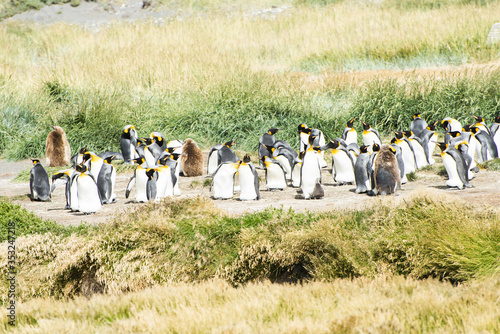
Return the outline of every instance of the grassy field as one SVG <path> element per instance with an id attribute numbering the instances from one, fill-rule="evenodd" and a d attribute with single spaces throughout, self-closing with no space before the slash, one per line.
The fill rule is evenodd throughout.
<path id="1" fill-rule="evenodd" d="M 390 198 L 384 199 L 372 209 L 361 211 L 336 211 L 313 213 L 298 213 L 276 209 L 235 217 L 223 215 L 208 199 L 200 198 L 153 203 L 125 212 L 115 220 L 95 228 L 68 229 L 47 224 L 47 232 L 37 231 L 17 238 L 18 329 L 22 331 L 53 329 L 82 332 L 124 329 L 131 333 L 137 330 L 202 332 L 216 330 L 234 332 L 261 331 L 270 332 L 276 328 L 288 328 L 293 332 L 323 332 L 344 330 L 348 333 L 368 330 L 406 332 L 480 331 L 495 332 L 499 330 L 500 216 L 497 210 L 469 205 L 458 200 L 420 194 L 395 207 Z M 2 281 L 6 282 L 6 254 L 0 253 L 0 270 Z M 7 286 L 3 282 L 0 293 L 5 299 Z M 6 317 L 0 317 L 3 327 L 8 328 Z"/>
<path id="2" fill-rule="evenodd" d="M 236 9 L 229 15 L 225 12 L 215 11 L 159 25 L 152 23 L 117 23 L 102 28 L 98 33 L 67 25 L 37 26 L 8 23 L 0 24 L 0 44 L 4 46 L 0 61 L 0 153 L 11 160 L 43 155 L 45 139 L 52 123 L 65 127 L 73 152 L 85 145 L 95 151 L 118 150 L 120 129 L 127 124 L 135 124 L 140 135 L 147 136 L 152 130 L 159 130 L 169 138 L 194 138 L 205 149 L 218 142 L 236 139 L 241 150 L 256 151 L 258 136 L 271 126 L 283 129 L 277 136 L 297 145 L 296 126 L 301 123 L 320 128 L 331 138 L 341 134 L 345 120 L 354 116 L 371 123 L 382 133 L 408 127 L 413 113 L 420 112 L 430 121 L 453 115 L 466 123 L 472 121 L 469 113 L 480 113 L 490 122 L 500 111 L 497 97 L 500 92 L 498 62 L 500 48 L 485 41 L 491 26 L 497 19 L 500 3 L 430 6 L 399 8 L 395 6 L 363 6 L 344 3 L 319 6 L 295 6 L 273 19 L 249 16 L 245 11 Z M 494 65 L 452 71 L 447 68 L 422 76 L 418 69 L 431 66 L 489 63 Z M 373 73 L 360 79 L 349 72 L 382 69 L 417 69 L 389 75 Z"/>

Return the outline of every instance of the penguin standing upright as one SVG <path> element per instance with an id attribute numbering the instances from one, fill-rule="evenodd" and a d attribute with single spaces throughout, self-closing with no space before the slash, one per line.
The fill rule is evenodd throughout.
<path id="1" fill-rule="evenodd" d="M 467 141 L 464 141 L 455 146 L 455 147 L 462 155 L 466 168 L 466 172 L 467 180 L 470 180 L 469 181 L 475 177 L 474 173 L 471 170 L 472 162 L 473 158 L 469 155 L 468 150 L 468 146 Z"/>
<path id="2" fill-rule="evenodd" d="M 472 115 L 476 122 L 477 123 L 473 125 L 476 127 L 480 130 L 485 132 L 486 133 L 490 136 L 491 136 L 490 128 L 487 127 L 485 121 L 483 117 Z"/>
<path id="3" fill-rule="evenodd" d="M 314 150 L 313 144 L 316 136 L 312 134 L 309 137 L 307 150 L 306 148 L 302 161 L 301 172 L 301 188 L 304 198 L 307 199 L 316 198 L 315 194 L 320 192 L 317 186 L 319 183 L 319 188 L 321 188 L 321 167 L 318 159 L 316 155 L 318 154 L 316 150 Z"/>
<path id="4" fill-rule="evenodd" d="M 144 157 L 148 168 L 154 168 L 158 160 L 163 152 L 158 144 L 151 138 L 138 138 L 138 141 L 145 145 L 145 146 L 140 145 L 140 149 L 138 149 L 140 155 Z"/>
<path id="5" fill-rule="evenodd" d="M 450 139 L 450 137 L 447 133 L 455 131 L 461 132 L 462 130 L 462 126 L 460 122 L 454 118 L 446 117 L 441 122 L 441 126 L 445 131 L 445 143 L 448 144 Z"/>
<path id="6" fill-rule="evenodd" d="M 394 143 L 395 139 L 394 137 L 393 139 L 390 146 L 394 148 L 396 153 L 395 153 L 398 166 L 400 173 L 401 184 L 405 184 L 409 181 L 408 180 L 406 176 L 403 157 L 402 154 L 402 150 L 400 146 Z"/>
<path id="7" fill-rule="evenodd" d="M 120 140 L 120 146 L 124 161 L 124 164 L 133 164 L 132 159 L 138 157 L 136 150 L 137 144 L 137 134 L 133 125 L 127 125 L 123 128 Z"/>
<path id="8" fill-rule="evenodd" d="M 146 174 L 147 166 L 146 162 L 144 158 L 145 157 L 142 157 L 131 160 L 137 163 L 138 165 L 134 172 L 134 174 L 128 182 L 126 190 L 125 197 L 128 198 L 132 189 L 135 184 L 136 187 L 136 202 L 147 202 L 148 198 L 147 197 L 147 182 L 148 178 Z"/>
<path id="9" fill-rule="evenodd" d="M 404 131 L 403 133 L 410 143 L 412 147 L 414 153 L 416 166 L 417 169 L 420 169 L 428 165 L 429 165 L 428 158 L 428 148 L 427 143 L 420 138 L 414 135 L 412 131 Z"/>
<path id="10" fill-rule="evenodd" d="M 416 136 L 422 139 L 422 135 L 425 129 L 426 129 L 428 125 L 426 121 L 422 119 L 420 114 L 418 113 L 417 113 L 413 115 L 413 119 L 410 126 L 410 131 Z"/>
<path id="11" fill-rule="evenodd" d="M 238 162 L 238 158 L 231 148 L 235 144 L 235 140 L 231 140 L 233 141 L 226 142 L 218 151 L 218 160 L 219 164 L 229 162 Z"/>
<path id="12" fill-rule="evenodd" d="M 175 175 L 175 170 L 172 170 L 166 163 L 167 158 L 163 158 L 158 161 L 160 165 L 155 168 L 157 172 L 158 176 L 156 184 L 157 188 L 157 198 L 162 198 L 170 196 L 174 196 L 174 179 L 177 183 L 177 178 Z"/>
<path id="13" fill-rule="evenodd" d="M 334 177 L 334 181 L 343 184 L 351 184 L 355 182 L 354 163 L 352 158 L 346 148 L 340 146 L 340 144 L 337 140 L 331 141 L 332 155 L 332 174 Z"/>
<path id="14" fill-rule="evenodd" d="M 286 176 L 286 171 L 284 167 L 280 162 L 273 158 L 269 156 L 263 156 L 261 160 L 266 172 L 266 185 L 269 191 L 273 191 L 282 190 L 287 187 Z"/>
<path id="15" fill-rule="evenodd" d="M 490 128 L 490 132 L 493 140 L 497 148 L 497 151 L 500 152 L 500 115 L 496 117 Z"/>
<path id="16" fill-rule="evenodd" d="M 260 200 L 259 183 L 259 178 L 256 170 L 252 163 L 248 154 L 244 156 L 243 161 L 239 161 L 239 165 L 238 169 L 240 189 L 240 195 L 239 199 L 243 201 L 250 200 Z"/>
<path id="17" fill-rule="evenodd" d="M 371 152 L 372 145 L 375 143 L 380 146 L 382 145 L 381 139 L 379 134 L 376 130 L 372 128 L 370 124 L 363 122 L 362 121 L 363 127 L 363 131 L 362 135 L 363 139 L 363 144 L 367 146 L 369 151 Z"/>
<path id="18" fill-rule="evenodd" d="M 401 187 L 400 173 L 398 167 L 395 154 L 396 152 L 394 148 L 388 145 L 382 145 L 374 163 L 374 173 L 375 185 L 377 193 L 383 196 L 386 195 L 395 193 L 397 189 Z"/>
<path id="19" fill-rule="evenodd" d="M 415 156 L 413 148 L 407 138 L 405 138 L 403 132 L 395 131 L 395 139 L 390 142 L 397 145 L 401 148 L 404 165 L 405 175 L 416 171 L 416 165 Z"/>
<path id="20" fill-rule="evenodd" d="M 280 129 L 275 128 L 271 128 L 259 138 L 259 150 L 258 148 L 259 155 L 259 159 L 260 159 L 264 156 L 268 156 L 268 146 L 269 148 L 273 147 L 276 141 L 274 134 L 276 134 Z"/>
<path id="21" fill-rule="evenodd" d="M 233 197 L 234 193 L 234 178 L 237 171 L 238 171 L 239 163 L 235 162 L 225 162 L 221 163 L 213 175 L 211 186 L 211 190 L 213 191 L 213 198 L 219 200 L 229 199 Z"/>
<path id="22" fill-rule="evenodd" d="M 101 158 L 94 153 L 92 152 L 86 151 L 83 155 L 83 162 L 88 168 L 90 173 L 94 178 L 94 180 L 97 180 L 99 174 L 102 167 L 104 163 L 104 159 Z"/>
<path id="23" fill-rule="evenodd" d="M 483 162 L 498 158 L 498 153 L 496 145 L 491 136 L 487 132 L 476 127 L 472 127 L 471 130 L 480 144 L 480 150 L 478 153 L 478 162 Z M 475 148 L 478 149 L 478 147 Z"/>
<path id="24" fill-rule="evenodd" d="M 423 141 L 423 143 L 427 143 L 427 155 L 428 153 L 427 159 L 429 164 L 432 165 L 436 162 L 435 161 L 432 157 L 433 154 L 436 146 L 437 140 L 437 132 L 435 128 L 436 124 L 437 126 L 438 121 L 435 122 L 427 124 L 429 125 L 421 132 L 420 137 Z"/>
<path id="25" fill-rule="evenodd" d="M 445 184 L 450 187 L 461 189 L 465 187 L 470 187 L 468 180 L 467 172 L 467 168 L 461 153 L 455 148 L 445 143 L 437 143 L 437 144 L 441 150 L 441 154 L 442 160 L 448 175 L 448 179 Z"/>
<path id="26" fill-rule="evenodd" d="M 102 200 L 102 204 L 108 204 L 112 203 L 116 201 L 116 193 L 114 192 L 115 188 L 116 180 L 116 170 L 112 163 L 114 156 L 104 158 L 104 162 L 100 170 L 97 180 L 97 184 L 100 196 Z"/>
<path id="27" fill-rule="evenodd" d="M 66 204 L 64 208 L 65 209 L 69 209 L 71 208 L 70 203 L 71 198 L 70 195 L 70 189 L 72 177 L 75 172 L 75 168 L 71 168 L 69 169 L 59 171 L 52 176 L 52 180 L 51 193 L 54 191 L 58 183 L 62 181 L 63 184 L 65 184 L 65 192 Z"/>
<path id="28" fill-rule="evenodd" d="M 345 141 L 346 145 L 352 144 L 353 143 L 357 143 L 357 133 L 354 127 L 353 126 L 355 118 L 351 118 L 353 119 L 348 120 L 342 134 L 341 138 Z"/>
<path id="29" fill-rule="evenodd" d="M 76 184 L 76 189 L 78 208 L 76 211 L 79 211 L 85 214 L 96 213 L 102 206 L 102 204 L 97 185 L 94 177 L 89 171 L 87 165 L 81 164 L 75 167 L 76 172 L 74 178 L 73 183 Z"/>
<path id="30" fill-rule="evenodd" d="M 32 159 L 33 166 L 30 172 L 30 188 L 31 200 L 44 201 L 51 201 L 51 188 L 49 182 L 48 174 L 42 165 L 39 159 Z"/>
<path id="31" fill-rule="evenodd" d="M 65 133 L 61 127 L 57 126 L 52 126 L 53 130 L 48 135 L 46 141 L 46 164 L 51 167 L 60 166 L 66 166 L 70 164 L 71 153 L 70 146 Z"/>
<path id="32" fill-rule="evenodd" d="M 219 157 L 218 152 L 223 146 L 224 145 L 220 143 L 215 145 L 214 145 L 211 149 L 208 156 L 207 169 L 207 173 L 209 176 L 213 174 L 217 169 L 219 165 Z"/>
<path id="33" fill-rule="evenodd" d="M 370 159 L 370 153 L 366 145 L 362 145 L 360 148 L 360 154 L 359 154 L 354 167 L 355 178 L 356 184 L 356 188 L 355 193 L 359 194 L 360 193 L 364 193 L 371 190 L 370 173 L 371 168 Z"/>
<path id="34" fill-rule="evenodd" d="M 164 164 L 171 168 L 173 172 L 173 178 L 172 176 L 173 184 L 173 194 L 176 196 L 180 196 L 181 192 L 179 188 L 179 177 L 181 168 L 179 163 L 179 159 L 182 155 L 183 154 L 176 153 L 172 153 L 167 157 L 165 159 Z M 172 149 L 168 149 L 171 150 L 172 152 Z"/>
<path id="35" fill-rule="evenodd" d="M 146 171 L 147 180 L 146 185 L 146 196 L 148 201 L 151 200 L 158 200 L 157 193 L 157 188 L 158 172 L 153 168 L 147 168 Z"/>
<path id="36" fill-rule="evenodd" d="M 304 156 L 305 152 L 305 151 L 300 153 L 298 157 L 294 160 L 294 163 L 292 168 L 291 183 L 292 187 L 296 188 L 300 188 L 301 178 L 301 174 L 302 160 Z"/>
<path id="37" fill-rule="evenodd" d="M 268 149 L 269 153 L 268 155 L 272 156 L 275 159 L 281 163 L 285 170 L 286 174 L 285 173 L 286 180 L 291 182 L 292 175 L 291 174 L 295 159 L 294 156 L 289 149 L 283 146 L 281 146 L 278 148 L 264 146 Z"/>
<path id="38" fill-rule="evenodd" d="M 203 156 L 201 151 L 196 142 L 190 138 L 185 140 L 183 148 L 183 153 L 181 157 L 181 163 L 184 176 L 188 177 L 201 176 L 203 172 Z"/>
<path id="39" fill-rule="evenodd" d="M 318 129 L 308 128 L 306 124 L 302 124 L 298 126 L 300 143 L 300 147 L 299 152 L 304 152 L 309 145 L 309 139 L 310 135 L 314 135 L 314 142 L 312 145 L 315 147 L 320 147 L 325 145 L 325 139 L 322 131 Z M 315 154 L 318 160 L 321 168 L 326 167 L 327 165 L 324 159 L 324 153 L 322 150 L 319 154 Z"/>

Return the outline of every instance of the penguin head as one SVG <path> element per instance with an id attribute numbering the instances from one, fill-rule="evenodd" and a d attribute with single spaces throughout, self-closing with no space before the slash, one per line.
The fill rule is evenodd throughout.
<path id="1" fill-rule="evenodd" d="M 154 168 L 150 168 L 146 169 L 146 174 L 149 180 L 152 180 L 154 176 L 155 170 Z"/>
<path id="2" fill-rule="evenodd" d="M 368 146 L 366 145 L 362 145 L 360 148 L 360 153 L 368 153 Z"/>
<path id="3" fill-rule="evenodd" d="M 251 161 L 250 156 L 247 154 L 246 154 L 243 159 L 243 162 L 246 163 L 250 163 Z"/>
<path id="4" fill-rule="evenodd" d="M 142 155 L 141 157 L 134 159 L 130 160 L 140 165 L 144 164 L 145 163 L 145 159 Z"/>
<path id="5" fill-rule="evenodd" d="M 87 147 L 86 146 L 84 147 L 79 150 L 79 154 L 85 154 L 83 153 L 87 152 Z"/>
<path id="6" fill-rule="evenodd" d="M 366 131 L 370 129 L 371 127 L 371 125 L 367 123 L 366 124 L 363 120 L 362 125 L 363 123 L 363 130 Z"/>
<path id="7" fill-rule="evenodd" d="M 313 143 L 315 138 L 318 136 L 311 134 L 310 133 L 308 140 L 309 145 L 312 146 Z"/>
<path id="8" fill-rule="evenodd" d="M 436 122 L 432 123 L 432 122 L 428 124 L 427 129 L 431 131 L 435 131 L 435 128 L 438 122 L 437 120 Z"/>
<path id="9" fill-rule="evenodd" d="M 416 119 L 421 119 L 421 117 L 420 113 L 415 113 L 413 116 L 414 121 Z"/>
<path id="10" fill-rule="evenodd" d="M 475 126 L 471 126 L 470 128 L 470 132 L 473 134 L 477 134 L 479 130 L 479 128 Z"/>
<path id="11" fill-rule="evenodd" d="M 448 146 L 449 145 L 443 142 L 437 142 L 437 146 L 442 150 L 440 151 L 445 151 Z"/>
<path id="12" fill-rule="evenodd" d="M 471 115 L 476 121 L 477 122 L 479 123 L 484 122 L 484 118 L 479 116 L 473 115 Z"/>
<path id="13" fill-rule="evenodd" d="M 380 145 L 376 144 L 378 143 L 373 143 L 372 146 L 372 150 L 373 152 L 377 152 L 380 151 Z"/>
<path id="14" fill-rule="evenodd" d="M 147 146 L 153 144 L 153 139 L 151 138 L 138 138 L 137 141 L 140 142 L 141 142 L 147 145 Z"/>
<path id="15" fill-rule="evenodd" d="M 105 163 L 110 164 L 112 163 L 112 160 L 117 156 L 115 155 L 107 157 L 104 159 L 104 161 Z"/>
<path id="16" fill-rule="evenodd" d="M 179 153 L 173 153 L 170 155 L 170 159 L 171 158 L 176 161 L 177 161 L 180 156 L 185 154 Z"/>
<path id="17" fill-rule="evenodd" d="M 447 133 L 453 138 L 455 138 L 461 135 L 462 134 L 458 131 L 454 131 Z"/>
<path id="18" fill-rule="evenodd" d="M 346 127 L 352 128 L 354 123 L 355 118 L 351 118 L 353 119 L 348 120 L 346 124 Z"/>
<path id="19" fill-rule="evenodd" d="M 396 154 L 396 149 L 393 147 L 389 145 L 388 144 L 388 148 L 395 156 Z"/>
<path id="20" fill-rule="evenodd" d="M 306 131 L 309 130 L 309 129 L 306 124 L 300 124 L 298 127 L 298 132 L 300 133 L 305 132 L 303 133 L 310 133 L 310 131 L 308 132 Z"/>
<path id="21" fill-rule="evenodd" d="M 330 140 L 329 145 L 330 147 L 328 148 L 336 149 L 340 146 L 340 142 L 336 140 Z"/>
<path id="22" fill-rule="evenodd" d="M 164 139 L 161 133 L 157 132 L 152 132 L 150 135 L 151 139 L 156 142 L 159 146 L 162 146 L 164 142 Z"/>
<path id="23" fill-rule="evenodd" d="M 165 165 L 166 165 L 168 158 L 170 155 L 159 159 L 158 162 L 159 164 L 164 166 Z"/>
<path id="24" fill-rule="evenodd" d="M 168 147 L 165 149 L 165 153 L 166 152 L 170 154 L 171 154 L 178 148 L 176 147 Z"/>
<path id="25" fill-rule="evenodd" d="M 33 166 L 37 165 L 37 164 L 41 163 L 39 159 L 31 159 Z"/>
<path id="26" fill-rule="evenodd" d="M 76 165 L 75 167 L 75 171 L 77 172 L 84 173 L 88 171 L 88 167 L 82 163 L 83 164 Z"/>
<path id="27" fill-rule="evenodd" d="M 396 144 L 398 140 L 397 139 L 396 137 L 393 137 L 390 142 L 392 144 Z"/>
<path id="28" fill-rule="evenodd" d="M 404 133 L 400 131 L 394 131 L 395 137 L 396 139 L 400 140 L 404 137 Z"/>
<path id="29" fill-rule="evenodd" d="M 460 143 L 455 146 L 455 148 L 461 152 L 467 152 L 468 150 L 468 145 L 466 141 L 464 141 Z"/>
<path id="30" fill-rule="evenodd" d="M 299 157 L 300 160 L 303 160 L 305 153 L 305 151 L 301 151 L 303 152 L 300 152 L 298 157 Z"/>
<path id="31" fill-rule="evenodd" d="M 91 159 L 91 156 L 90 152 L 86 151 L 87 152 L 83 153 L 83 161 L 84 163 Z"/>
<path id="32" fill-rule="evenodd" d="M 135 129 L 134 125 L 127 125 L 122 129 L 122 133 L 128 134 L 128 132 L 129 134 L 131 130 L 135 130 Z"/>
<path id="33" fill-rule="evenodd" d="M 440 126 L 444 129 L 446 130 L 449 124 L 449 121 L 446 119 L 445 119 L 441 121 Z"/>
<path id="34" fill-rule="evenodd" d="M 280 129 L 275 128 L 271 128 L 266 132 L 270 135 L 273 135 L 279 131 Z"/>
<path id="35" fill-rule="evenodd" d="M 411 130 L 405 130 L 407 131 L 403 131 L 403 134 L 408 138 L 410 138 L 412 135 L 413 134 Z"/>
<path id="36" fill-rule="evenodd" d="M 228 146 L 226 147 L 230 148 L 234 145 L 236 144 L 235 139 L 232 140 L 224 143 L 224 146 Z"/>

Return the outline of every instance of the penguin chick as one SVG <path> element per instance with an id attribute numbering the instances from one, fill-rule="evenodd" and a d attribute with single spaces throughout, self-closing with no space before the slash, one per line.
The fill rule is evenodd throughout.
<path id="1" fill-rule="evenodd" d="M 70 164 L 71 152 L 69 144 L 66 135 L 64 131 L 61 127 L 57 126 L 52 126 L 53 130 L 48 135 L 46 141 L 46 164 L 51 167 L 60 166 L 66 166 Z"/>
<path id="2" fill-rule="evenodd" d="M 200 149 L 194 140 L 189 138 L 185 140 L 183 148 L 183 154 L 181 157 L 181 162 L 184 176 L 189 177 L 200 176 L 203 172 L 203 158 L 202 153 Z"/>
<path id="3" fill-rule="evenodd" d="M 396 157 L 396 150 L 392 147 L 386 144 L 381 146 L 379 153 L 378 153 L 374 163 L 374 171 L 375 185 L 377 192 L 381 195 L 393 194 L 401 185 L 400 173 L 397 162 Z"/>

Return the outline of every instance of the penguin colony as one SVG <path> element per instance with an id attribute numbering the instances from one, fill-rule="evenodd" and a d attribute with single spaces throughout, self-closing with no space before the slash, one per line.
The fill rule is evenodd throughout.
<path id="1" fill-rule="evenodd" d="M 447 187 L 462 189 L 471 187 L 470 181 L 479 170 L 476 164 L 497 158 L 500 147 L 500 115 L 489 128 L 482 117 L 474 116 L 475 123 L 464 126 L 456 119 L 448 118 L 428 124 L 419 114 L 414 114 L 409 131 L 394 131 L 394 136 L 388 144 L 383 144 L 379 134 L 371 125 L 363 122 L 362 145 L 358 145 L 358 136 L 354 127 L 355 119 L 350 119 L 347 123 L 341 137 L 327 142 L 321 130 L 308 127 L 305 123 L 298 126 L 299 152 L 295 151 L 286 141 L 276 139 L 277 128 L 271 128 L 258 139 L 259 166 L 254 166 L 248 153 L 240 160 L 231 148 L 237 143 L 233 140 L 213 146 L 210 151 L 207 163 L 207 173 L 212 179 L 210 190 L 215 200 L 232 199 L 237 191 L 241 201 L 261 200 L 257 169 L 264 169 L 267 191 L 281 191 L 288 187 L 294 187 L 306 199 L 322 199 L 324 195 L 321 171 L 327 167 L 337 185 L 356 184 L 356 194 L 366 193 L 371 196 L 394 194 L 408 180 L 407 175 L 435 162 L 431 156 L 436 146 L 440 147 L 443 164 L 448 174 Z M 200 149 L 192 139 L 165 141 L 161 133 L 155 131 L 147 138 L 138 137 L 134 125 L 128 125 L 123 128 L 120 140 L 121 152 L 105 152 L 98 155 L 83 148 L 71 158 L 73 167 L 53 174 L 51 188 L 47 174 L 39 160 L 33 160 L 30 182 L 31 200 L 49 201 L 52 193 L 58 184 L 65 183 L 66 209 L 88 214 L 97 212 L 103 204 L 114 203 L 117 198 L 115 191 L 116 171 L 112 163 L 112 159 L 123 159 L 125 164 L 138 164 L 127 185 L 125 198 L 129 198 L 132 188 L 136 187 L 135 202 L 156 201 L 169 196 L 179 196 L 181 192 L 178 185 L 179 175 L 196 176 L 202 174 L 203 160 Z M 445 142 L 437 142 L 437 124 L 445 130 Z M 332 149 L 332 167 L 328 167 L 324 159 L 324 152 Z"/>

